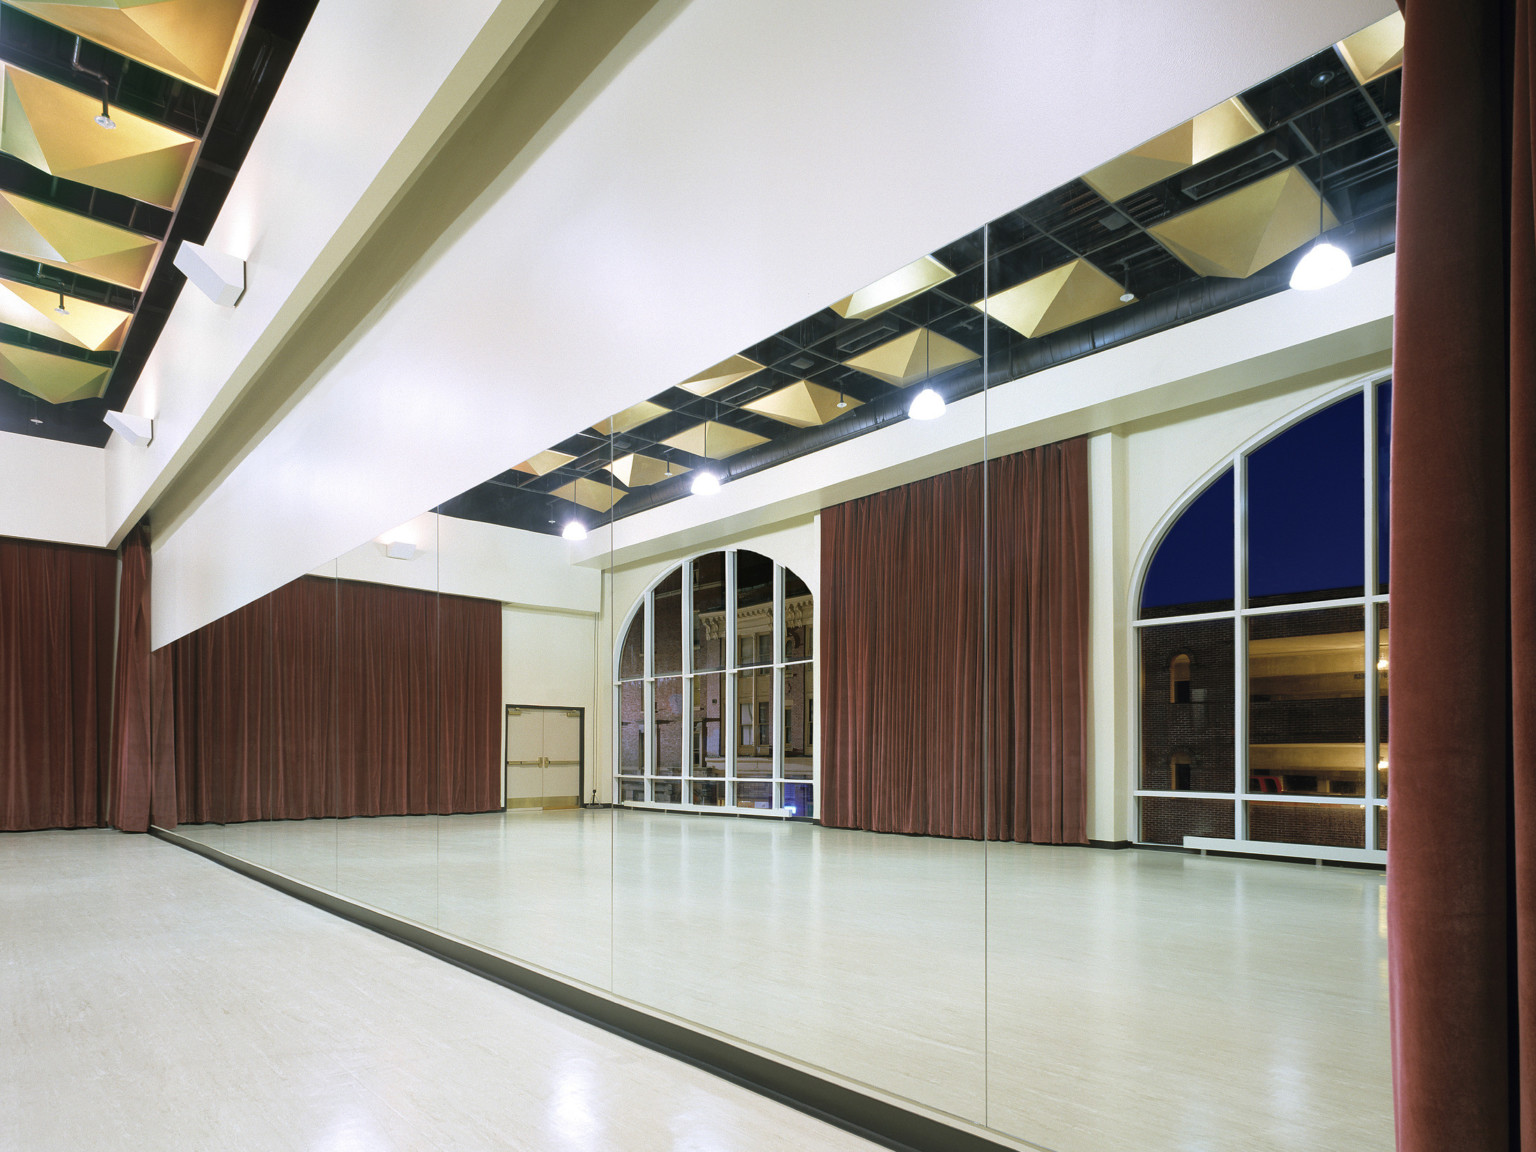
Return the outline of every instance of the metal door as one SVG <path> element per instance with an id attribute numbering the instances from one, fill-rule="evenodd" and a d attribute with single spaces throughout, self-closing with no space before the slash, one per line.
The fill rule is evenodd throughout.
<path id="1" fill-rule="evenodd" d="M 528 809 L 575 808 L 581 804 L 583 713 L 582 709 L 508 706 L 506 725 L 506 807 Z"/>

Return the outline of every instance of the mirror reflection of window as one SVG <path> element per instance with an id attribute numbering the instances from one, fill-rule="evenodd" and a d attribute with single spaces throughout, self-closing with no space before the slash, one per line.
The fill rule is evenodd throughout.
<path id="1" fill-rule="evenodd" d="M 1190 657 L 1186 654 L 1180 654 L 1174 658 L 1170 665 L 1170 703 L 1181 704 L 1190 702 Z"/>

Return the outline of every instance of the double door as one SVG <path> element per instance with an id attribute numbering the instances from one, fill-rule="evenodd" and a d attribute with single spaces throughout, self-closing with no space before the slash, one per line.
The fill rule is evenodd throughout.
<path id="1" fill-rule="evenodd" d="M 580 807 L 583 776 L 582 753 L 583 710 L 574 708 L 508 706 L 506 718 L 506 807 L 554 809 Z"/>

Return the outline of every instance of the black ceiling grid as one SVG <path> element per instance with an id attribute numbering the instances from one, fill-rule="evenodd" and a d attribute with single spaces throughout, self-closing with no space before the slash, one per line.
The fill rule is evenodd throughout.
<path id="1" fill-rule="evenodd" d="M 0 155 L 0 187 L 166 241 L 151 277 L 142 293 L 0 252 L 0 276 L 130 311 L 135 315 L 120 353 L 94 353 L 48 340 L 47 350 L 114 367 L 103 398 L 51 405 L 8 383 L 0 382 L 0 430 L 104 448 L 111 432 L 101 421 L 106 410 L 123 409 L 186 280 L 171 262 L 181 240 L 205 241 L 319 0 L 259 0 L 220 97 L 118 55 L 88 40 L 78 40 L 81 65 L 109 79 L 111 103 L 203 140 L 176 214 L 120 195 L 46 174 L 9 155 Z M 0 58 L 67 86 L 99 96 L 94 80 L 72 68 L 77 39 L 73 34 L 5 4 L 0 4 Z M 5 340 L 42 348 L 47 338 L 15 339 L 18 329 L 4 329 Z"/>
<path id="2" fill-rule="evenodd" d="M 843 364 L 844 360 L 921 325 L 980 353 L 984 326 L 988 328 L 991 356 L 986 381 L 993 386 L 1282 291 L 1304 248 L 1243 280 L 1202 276 L 1180 261 L 1146 230 L 1160 221 L 1294 165 L 1322 190 L 1341 225 L 1333 233 L 1361 264 L 1394 250 L 1397 146 L 1387 127 L 1400 117 L 1400 72 L 1394 72 L 1361 87 L 1332 47 L 1241 94 L 1263 134 L 1112 204 L 1079 178 L 933 253 L 954 278 L 868 320 L 846 321 L 828 307 L 741 352 L 766 367 L 704 399 L 674 387 L 652 398 L 672 412 L 613 438 L 611 456 L 639 452 L 694 469 L 705 461 L 658 443 L 706 418 L 764 434 L 770 441 L 710 464 L 724 480 L 749 475 L 905 418 L 909 393 Z M 590 430 L 554 447 L 577 458 L 542 478 L 511 470 L 440 506 L 443 513 L 554 534 L 573 516 L 592 526 L 610 518 L 551 497 L 550 492 L 583 475 L 606 482 L 610 445 Z M 973 308 L 975 302 L 1074 259 L 1081 256 L 1137 295 L 1133 304 L 1031 340 Z M 741 409 L 741 405 L 802 378 L 842 391 L 863 403 L 827 424 L 801 430 Z M 688 495 L 692 476 L 686 475 L 629 491 L 610 514 L 618 519 Z M 983 388 L 982 364 L 974 361 L 934 375 L 931 381 L 951 402 Z"/>

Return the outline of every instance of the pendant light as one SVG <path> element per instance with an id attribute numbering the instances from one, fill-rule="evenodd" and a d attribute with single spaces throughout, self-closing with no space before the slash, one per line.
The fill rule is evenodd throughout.
<path id="1" fill-rule="evenodd" d="M 57 314 L 66 316 L 70 314 L 66 306 L 64 295 L 61 290 L 58 294 L 58 303 L 53 311 Z"/>
<path id="2" fill-rule="evenodd" d="M 118 127 L 110 114 L 108 101 L 109 89 L 109 83 L 104 77 L 102 83 L 101 113 L 94 118 L 94 122 L 103 129 L 114 130 Z"/>
<path id="3" fill-rule="evenodd" d="M 578 520 L 573 519 L 565 524 L 561 534 L 564 539 L 571 541 L 579 541 L 587 539 L 588 533 L 584 525 Z"/>
<path id="4" fill-rule="evenodd" d="M 1348 276 L 1352 269 L 1352 263 L 1348 254 L 1336 246 L 1324 240 L 1324 214 L 1326 207 L 1320 175 L 1318 188 L 1319 208 L 1319 229 L 1315 243 L 1298 263 L 1294 269 L 1289 283 L 1291 288 L 1306 291 L 1317 290 L 1328 287 L 1341 281 Z"/>
<path id="5" fill-rule="evenodd" d="M 946 406 L 945 401 L 939 393 L 930 387 L 923 387 L 909 404 L 908 413 L 909 418 L 917 420 L 931 420 L 940 418 L 945 414 Z M 928 378 L 931 367 L 931 335 L 925 332 L 924 341 L 925 368 L 924 379 Z"/>
<path id="6" fill-rule="evenodd" d="M 707 470 L 707 465 L 698 472 L 689 489 L 694 496 L 711 496 L 718 493 L 721 487 L 719 478 L 712 472 Z M 703 426 L 703 450 L 702 455 L 705 460 L 709 460 L 707 448 L 708 426 L 710 420 L 706 419 Z"/>

